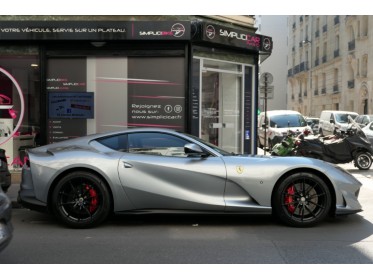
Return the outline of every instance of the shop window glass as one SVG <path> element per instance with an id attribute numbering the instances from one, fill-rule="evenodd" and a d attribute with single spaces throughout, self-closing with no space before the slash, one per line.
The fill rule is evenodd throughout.
<path id="1" fill-rule="evenodd" d="M 106 132 L 131 127 L 155 127 L 175 129 L 181 131 L 185 131 L 185 57 L 103 57 L 89 56 L 76 58 L 49 58 L 47 65 L 47 91 L 49 96 L 55 95 L 56 92 L 60 94 L 58 99 L 49 100 L 48 106 L 62 112 L 49 112 L 48 127 L 48 142 L 54 142 L 88 134 Z M 72 113 L 89 107 L 93 112 L 94 118 L 78 118 Z M 93 102 L 72 107 L 73 99 L 76 104 L 85 92 L 94 98 Z M 59 114 L 71 114 L 71 119 L 58 118 Z M 61 102 L 60 106 L 56 106 L 50 102 Z"/>
<path id="2" fill-rule="evenodd" d="M 40 85 L 39 60 L 37 55 L 24 55 L 17 53 L 4 53 L 0 50 L 0 85 L 0 148 L 4 149 L 8 158 L 9 169 L 14 169 L 21 168 L 24 162 L 25 149 L 33 147 L 41 144 L 40 139 Z M 15 85 L 14 81 L 18 84 L 19 88 Z"/>

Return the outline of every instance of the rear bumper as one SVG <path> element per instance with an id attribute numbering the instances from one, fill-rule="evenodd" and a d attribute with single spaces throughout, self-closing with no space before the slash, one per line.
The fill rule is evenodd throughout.
<path id="1" fill-rule="evenodd" d="M 42 212 L 46 212 L 47 210 L 47 204 L 37 199 L 35 193 L 34 188 L 32 182 L 32 177 L 30 171 L 26 169 L 22 169 L 22 178 L 19 191 L 18 194 L 17 202 L 21 204 L 24 207 L 33 210 Z"/>

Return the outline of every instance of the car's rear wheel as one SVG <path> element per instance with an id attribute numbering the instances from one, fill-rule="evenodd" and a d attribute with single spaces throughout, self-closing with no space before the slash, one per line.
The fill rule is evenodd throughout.
<path id="1" fill-rule="evenodd" d="M 318 176 L 312 173 L 306 172 L 293 174 L 283 180 L 276 188 L 273 195 L 273 213 L 283 222 L 288 225 L 298 227 L 306 227 L 313 226 L 325 219 L 331 208 L 331 196 L 329 188 L 324 181 Z"/>
<path id="2" fill-rule="evenodd" d="M 86 228 L 95 226 L 103 222 L 109 214 L 111 201 L 107 186 L 99 177 L 92 173 L 83 171 L 76 171 L 64 176 L 57 184 L 52 195 L 53 211 L 57 218 L 70 227 L 77 228 Z"/>

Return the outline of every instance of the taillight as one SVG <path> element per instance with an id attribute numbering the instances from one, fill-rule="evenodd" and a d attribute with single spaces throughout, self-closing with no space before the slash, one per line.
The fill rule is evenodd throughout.
<path id="1" fill-rule="evenodd" d="M 23 155 L 23 158 L 21 160 L 23 164 L 23 167 L 30 168 L 30 163 L 29 156 L 26 150 Z"/>
<path id="2" fill-rule="evenodd" d="M 25 158 L 24 162 L 24 166 L 28 168 L 30 168 L 30 162 L 28 157 L 26 158 Z"/>

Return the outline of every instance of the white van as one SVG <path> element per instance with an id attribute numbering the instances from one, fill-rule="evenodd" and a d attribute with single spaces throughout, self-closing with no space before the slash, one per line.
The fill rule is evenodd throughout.
<path id="1" fill-rule="evenodd" d="M 359 114 L 355 112 L 345 111 L 332 111 L 326 110 L 321 112 L 319 122 L 319 134 L 322 135 L 327 135 L 336 134 L 336 130 L 345 131 L 347 130 L 348 124 L 348 115 L 350 115 L 354 120 L 358 115 Z"/>
<path id="2" fill-rule="evenodd" d="M 267 147 L 271 150 L 274 145 L 282 141 L 282 139 L 288 134 L 288 130 L 297 131 L 303 132 L 306 128 L 312 131 L 308 125 L 305 119 L 299 112 L 290 110 L 274 110 L 270 111 L 267 111 L 267 122 L 265 120 L 265 112 L 261 112 L 258 119 L 258 144 L 260 148 Z M 266 134 L 267 141 L 265 144 L 265 129 L 267 123 L 267 129 Z"/>

